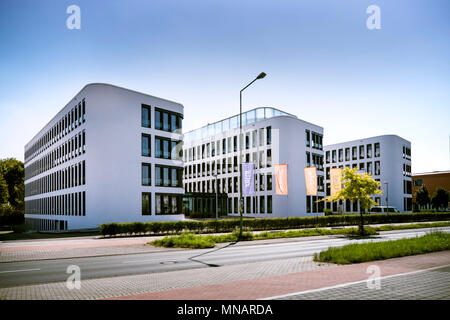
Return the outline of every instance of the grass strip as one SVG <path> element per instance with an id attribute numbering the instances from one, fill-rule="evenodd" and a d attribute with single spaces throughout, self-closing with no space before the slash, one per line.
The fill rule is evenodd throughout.
<path id="1" fill-rule="evenodd" d="M 192 233 L 185 233 L 180 235 L 166 236 L 161 239 L 155 240 L 148 244 L 161 247 L 169 247 L 190 248 L 194 249 L 201 248 L 209 248 L 214 247 L 216 243 L 235 242 L 238 237 L 238 231 L 231 234 L 217 235 L 196 235 Z M 313 229 L 307 229 L 286 231 L 254 233 L 248 232 L 243 232 L 243 237 L 240 241 L 260 240 L 284 238 L 291 238 L 326 235 L 336 235 L 359 236 L 358 232 L 358 228 L 328 229 L 315 228 Z M 429 228 L 450 226 L 450 222 L 439 222 L 435 223 L 423 223 L 395 226 L 389 225 L 377 227 L 364 227 L 366 235 L 376 235 L 379 231 L 400 230 L 406 229 Z"/>
<path id="2" fill-rule="evenodd" d="M 337 248 L 331 248 L 314 255 L 314 261 L 321 262 L 325 262 L 339 264 L 345 264 L 358 263 L 370 261 L 381 260 L 405 256 L 421 254 L 446 250 L 450 250 L 450 234 L 446 233 L 434 231 L 420 237 L 387 241 L 352 244 Z"/>

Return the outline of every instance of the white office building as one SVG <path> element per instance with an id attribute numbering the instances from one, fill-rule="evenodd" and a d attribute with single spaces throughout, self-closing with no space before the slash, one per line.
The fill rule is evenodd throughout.
<path id="1" fill-rule="evenodd" d="M 215 122 L 185 134 L 183 147 L 184 169 L 183 183 L 186 195 L 193 195 L 185 204 L 186 213 L 215 211 L 214 201 L 211 195 L 215 193 L 216 178 L 217 179 L 218 193 L 227 197 L 218 210 L 233 217 L 239 215 L 239 190 L 240 186 L 239 175 L 239 147 L 238 140 L 241 141 L 243 162 L 254 163 L 255 194 L 244 196 L 244 216 L 253 217 L 280 217 L 313 215 L 323 212 L 323 202 L 319 203 L 315 202 L 324 196 L 323 140 L 323 128 L 299 119 L 295 116 L 273 108 L 257 108 L 246 112 L 242 116 L 243 135 L 240 139 L 239 115 Z M 274 164 L 287 164 L 288 188 L 288 195 L 275 195 Z M 317 166 L 319 192 L 317 196 L 306 196 L 304 168 L 308 166 Z"/>
<path id="2" fill-rule="evenodd" d="M 383 194 L 372 198 L 380 205 L 385 206 L 387 205 L 392 206 L 403 212 L 410 212 L 412 208 L 411 175 L 411 143 L 408 141 L 396 135 L 384 135 L 374 137 L 351 141 L 325 146 L 325 185 L 326 195 L 330 196 L 330 168 L 345 168 L 343 167 L 356 168 L 360 171 L 366 172 L 372 175 L 374 179 L 380 182 Z M 327 209 L 331 209 L 335 212 L 359 212 L 359 204 L 348 201 L 342 202 L 326 203 Z"/>
<path id="3" fill-rule="evenodd" d="M 108 84 L 88 84 L 59 111 L 25 147 L 25 221 L 32 223 L 38 231 L 52 231 L 97 228 L 100 223 L 121 222 L 176 220 L 183 219 L 182 208 L 182 194 L 184 193 L 182 183 L 182 129 L 183 108 L 181 104 Z"/>

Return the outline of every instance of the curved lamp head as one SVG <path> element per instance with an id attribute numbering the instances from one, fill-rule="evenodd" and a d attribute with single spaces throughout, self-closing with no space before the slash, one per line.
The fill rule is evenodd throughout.
<path id="1" fill-rule="evenodd" d="M 257 76 L 256 80 L 257 79 L 261 79 L 265 77 L 266 75 L 266 73 L 262 72 Z"/>

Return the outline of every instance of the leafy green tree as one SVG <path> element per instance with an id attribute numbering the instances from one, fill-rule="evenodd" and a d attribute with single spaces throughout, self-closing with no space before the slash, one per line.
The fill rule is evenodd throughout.
<path id="1" fill-rule="evenodd" d="M 449 194 L 445 189 L 441 188 L 437 188 L 434 193 L 432 197 L 431 202 L 434 208 L 437 209 L 445 207 L 445 209 L 448 205 L 449 199 Z"/>
<path id="2" fill-rule="evenodd" d="M 5 159 L 0 159 L 0 173 L 3 177 L 8 187 L 8 202 L 14 207 L 18 209 L 23 209 L 24 203 L 24 164 L 20 161 L 13 158 L 9 158 Z"/>
<path id="3" fill-rule="evenodd" d="M 0 205 L 8 203 L 9 197 L 8 185 L 6 182 L 6 181 L 0 171 Z"/>
<path id="4" fill-rule="evenodd" d="M 359 231 L 360 235 L 364 235 L 364 222 L 363 215 L 366 210 L 377 204 L 371 197 L 376 194 L 382 194 L 382 192 L 379 188 L 381 183 L 373 179 L 371 175 L 367 173 L 357 173 L 357 168 L 349 169 L 351 168 L 345 168 L 342 173 L 343 174 L 342 181 L 342 189 L 326 199 L 327 202 L 332 202 L 340 200 L 360 201 L 360 220 Z"/>
<path id="5" fill-rule="evenodd" d="M 422 186 L 422 187 L 415 192 L 415 196 L 416 202 L 419 206 L 419 208 L 422 208 L 426 206 L 430 203 L 430 200 L 429 193 L 425 185 Z"/>

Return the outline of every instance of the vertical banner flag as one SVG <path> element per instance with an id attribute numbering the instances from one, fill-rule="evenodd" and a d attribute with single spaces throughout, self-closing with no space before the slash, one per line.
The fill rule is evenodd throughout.
<path id="1" fill-rule="evenodd" d="M 278 195 L 288 195 L 288 191 L 287 170 L 287 164 L 277 164 L 279 165 L 275 165 L 275 173 L 276 193 Z"/>
<path id="2" fill-rule="evenodd" d="M 254 195 L 255 193 L 254 180 L 254 164 L 252 163 L 243 163 L 243 184 L 243 195 Z"/>
<path id="3" fill-rule="evenodd" d="M 342 175 L 342 169 L 340 168 L 331 168 L 330 171 L 330 182 L 331 186 L 330 187 L 331 191 L 331 195 L 333 195 L 340 190 L 341 190 L 342 185 L 341 181 Z"/>
<path id="4" fill-rule="evenodd" d="M 306 188 L 306 195 L 317 196 L 317 176 L 316 167 L 305 167 L 304 169 Z"/>

